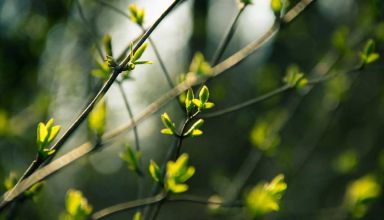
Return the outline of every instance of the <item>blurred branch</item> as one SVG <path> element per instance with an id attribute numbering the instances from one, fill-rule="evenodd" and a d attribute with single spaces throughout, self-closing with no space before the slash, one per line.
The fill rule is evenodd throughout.
<path id="1" fill-rule="evenodd" d="M 97 42 L 98 42 L 97 37 L 96 30 L 94 29 L 94 25 L 89 22 L 88 21 L 85 16 L 81 5 L 79 1 L 80 0 L 75 0 L 75 3 L 76 5 L 81 19 L 84 24 L 84 28 L 87 30 L 88 30 L 90 38 L 95 42 L 96 49 L 101 59 L 104 60 L 105 58 L 103 54 L 102 50 L 100 46 Z"/>
<path id="2" fill-rule="evenodd" d="M 214 54 L 212 61 L 212 65 L 216 65 L 219 62 L 223 55 L 227 47 L 235 32 L 237 25 L 239 19 L 241 15 L 245 9 L 248 4 L 247 4 L 240 7 L 239 7 L 238 11 L 228 30 L 221 41 L 217 49 Z"/>
<path id="3" fill-rule="evenodd" d="M 166 203 L 171 202 L 183 202 L 199 204 L 208 205 L 216 205 L 224 207 L 243 207 L 243 204 L 240 202 L 234 202 L 230 203 L 215 201 L 203 197 L 192 195 L 183 195 L 171 196 L 167 197 L 165 193 L 160 193 L 155 196 L 137 200 L 127 202 L 118 204 L 108 207 L 96 212 L 92 215 L 92 219 L 95 220 L 102 219 L 106 217 L 109 217 L 118 213 L 145 206 L 162 202 Z"/>

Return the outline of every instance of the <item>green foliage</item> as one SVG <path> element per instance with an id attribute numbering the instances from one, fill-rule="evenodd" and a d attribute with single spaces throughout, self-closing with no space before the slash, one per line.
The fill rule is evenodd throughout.
<path id="1" fill-rule="evenodd" d="M 378 181 L 376 177 L 372 175 L 366 175 L 350 183 L 347 188 L 344 202 L 345 206 L 354 218 L 363 218 L 366 213 L 369 207 L 370 202 L 375 199 L 379 197 L 381 193 L 381 186 Z"/>
<path id="2" fill-rule="evenodd" d="M 339 155 L 334 162 L 334 168 L 337 172 L 345 174 L 348 173 L 350 173 L 355 170 L 357 166 L 359 161 L 358 159 L 359 159 L 356 151 L 352 150 L 347 150 Z"/>
<path id="3" fill-rule="evenodd" d="M 138 8 L 136 4 L 130 4 L 128 8 L 129 8 L 130 14 L 130 18 L 132 21 L 140 26 L 142 26 L 144 21 L 145 14 L 145 10 L 143 9 Z"/>
<path id="4" fill-rule="evenodd" d="M 155 182 L 162 183 L 162 181 L 160 169 L 158 165 L 152 160 L 150 160 L 149 171 L 149 172 L 151 176 Z"/>
<path id="5" fill-rule="evenodd" d="M 284 82 L 288 85 L 295 88 L 300 89 L 306 86 L 308 82 L 303 73 L 302 73 L 297 65 L 292 65 L 287 68 L 287 72 L 284 78 L 283 79 Z"/>
<path id="6" fill-rule="evenodd" d="M 62 214 L 60 217 L 61 220 L 86 220 L 91 213 L 92 211 L 92 207 L 88 202 L 86 198 L 83 195 L 81 191 L 71 189 L 67 191 L 66 200 L 66 213 Z"/>
<path id="7" fill-rule="evenodd" d="M 199 99 L 193 99 L 192 101 L 195 106 L 196 104 L 196 106 L 200 112 L 206 110 L 206 109 L 210 109 L 214 107 L 214 103 L 210 102 L 208 102 L 209 98 L 209 88 L 204 85 L 200 91 L 199 95 Z"/>
<path id="8" fill-rule="evenodd" d="M 281 173 L 273 179 L 270 183 L 260 183 L 253 187 L 251 191 L 247 194 L 245 200 L 245 204 L 250 215 L 254 219 L 258 219 L 264 216 L 269 213 L 279 210 L 279 206 L 281 198 L 287 187 L 286 183 L 284 181 L 284 177 Z"/>
<path id="9" fill-rule="evenodd" d="M 97 69 L 93 69 L 91 72 L 91 76 L 92 75 L 95 77 L 100 78 L 104 81 L 105 81 L 109 78 L 111 70 L 107 62 L 101 63 L 97 61 L 96 62 L 96 63 L 98 67 Z"/>
<path id="10" fill-rule="evenodd" d="M 107 35 L 104 35 L 103 40 L 104 49 L 105 49 L 107 55 L 111 57 L 113 57 L 112 46 L 112 39 L 110 35 L 109 34 L 105 34 Z"/>
<path id="11" fill-rule="evenodd" d="M 37 131 L 37 141 L 36 139 L 38 154 L 41 159 L 43 159 L 54 153 L 55 151 L 54 149 L 50 149 L 48 148 L 51 143 L 55 138 L 59 132 L 61 128 L 62 127 L 58 125 L 54 126 L 54 119 L 51 119 L 45 124 L 41 122 L 38 124 Z"/>
<path id="12" fill-rule="evenodd" d="M 271 0 L 271 7 L 273 11 L 275 14 L 279 14 L 283 6 L 283 4 L 281 0 Z"/>
<path id="13" fill-rule="evenodd" d="M 363 64 L 369 64 L 374 62 L 379 59 L 380 55 L 379 54 L 375 52 L 375 44 L 374 40 L 370 39 L 366 42 L 366 43 L 362 52 L 360 52 L 360 58 Z"/>
<path id="14" fill-rule="evenodd" d="M 208 76 L 212 73 L 212 69 L 209 63 L 205 60 L 204 55 L 200 52 L 196 52 L 193 58 L 189 68 L 189 71 L 201 76 Z"/>
<path id="15" fill-rule="evenodd" d="M 187 114 L 189 114 L 193 111 L 194 111 L 196 107 L 193 102 L 194 96 L 194 94 L 191 88 L 189 88 L 186 94 L 185 101 L 184 100 L 186 110 L 187 112 Z"/>
<path id="16" fill-rule="evenodd" d="M 6 190 L 9 190 L 13 188 L 17 182 L 18 180 L 18 176 L 16 172 L 12 171 L 6 178 L 4 181 L 4 186 Z"/>
<path id="17" fill-rule="evenodd" d="M 177 133 L 175 125 L 172 121 L 167 113 L 163 113 L 161 116 L 161 119 L 163 123 L 166 128 L 162 129 L 161 132 L 162 133 L 168 135 L 177 135 Z"/>
<path id="18" fill-rule="evenodd" d="M 131 42 L 130 49 L 130 56 L 131 58 L 127 65 L 124 69 L 124 71 L 131 71 L 135 69 L 136 65 L 151 64 L 152 64 L 152 61 L 145 61 L 139 60 L 147 48 L 148 44 L 149 43 L 145 43 L 140 46 L 134 54 L 133 48 L 133 44 Z M 128 75 L 124 78 L 129 78 L 129 75 Z"/>
<path id="19" fill-rule="evenodd" d="M 125 150 L 125 151 L 119 154 L 120 158 L 127 163 L 127 165 L 128 169 L 140 175 L 142 174 L 140 167 L 140 164 L 141 152 L 136 151 L 132 149 L 129 145 L 126 145 Z"/>
<path id="20" fill-rule="evenodd" d="M 107 107 L 105 99 L 101 99 L 95 106 L 91 113 L 89 114 L 88 121 L 88 125 L 89 129 L 99 137 L 101 137 L 103 134 L 105 130 L 106 121 L 107 111 Z"/>
<path id="21" fill-rule="evenodd" d="M 199 136 L 203 134 L 203 133 L 199 128 L 204 124 L 204 120 L 202 119 L 200 119 L 196 121 L 184 135 L 186 137 L 190 136 L 193 137 Z"/>
<path id="22" fill-rule="evenodd" d="M 336 49 L 342 53 L 346 51 L 348 48 L 347 41 L 350 30 L 349 29 L 347 26 L 343 26 L 339 28 L 333 33 L 331 40 L 332 40 L 332 44 Z"/>
<path id="23" fill-rule="evenodd" d="M 168 161 L 166 168 L 165 185 L 165 189 L 170 192 L 175 193 L 180 193 L 184 192 L 188 190 L 188 185 L 184 183 L 193 176 L 195 172 L 195 168 L 191 166 L 188 166 L 188 155 L 184 153 L 174 162 L 172 161 Z"/>
<path id="24" fill-rule="evenodd" d="M 250 140 L 253 146 L 269 155 L 273 155 L 276 150 L 276 148 L 280 143 L 280 137 L 278 133 L 275 130 L 272 124 L 267 122 L 267 121 L 262 120 L 258 122 L 257 122 L 252 129 L 250 135 Z"/>
<path id="25" fill-rule="evenodd" d="M 136 212 L 133 217 L 132 220 L 141 220 L 142 219 L 142 215 L 141 212 Z"/>

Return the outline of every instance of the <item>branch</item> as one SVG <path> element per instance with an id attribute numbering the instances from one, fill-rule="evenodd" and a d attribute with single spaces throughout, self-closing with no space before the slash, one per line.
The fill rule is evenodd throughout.
<path id="1" fill-rule="evenodd" d="M 166 203 L 167 202 L 185 202 L 198 204 L 209 205 L 218 205 L 224 207 L 244 207 L 243 203 L 239 202 L 234 202 L 230 203 L 214 201 L 203 197 L 192 195 L 177 195 L 168 197 L 163 192 L 152 197 L 136 200 L 118 204 L 108 207 L 96 212 L 92 215 L 92 219 L 95 220 L 102 219 L 114 215 L 118 213 L 145 206 L 155 204 L 162 202 Z"/>

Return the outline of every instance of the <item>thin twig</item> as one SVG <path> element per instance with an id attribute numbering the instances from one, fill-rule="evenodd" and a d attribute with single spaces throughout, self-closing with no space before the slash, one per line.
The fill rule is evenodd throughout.
<path id="1" fill-rule="evenodd" d="M 205 198 L 200 196 L 190 195 L 182 195 L 168 196 L 164 193 L 160 193 L 154 196 L 142 199 L 126 202 L 118 204 L 108 207 L 96 212 L 92 216 L 93 220 L 103 219 L 103 218 L 112 216 L 121 212 L 130 210 L 149 205 L 153 204 L 173 202 L 183 202 L 199 204 L 208 205 L 217 205 L 223 207 L 234 207 L 232 208 L 241 207 L 245 205 L 241 202 L 223 202 L 210 200 L 209 198 Z"/>
<path id="2" fill-rule="evenodd" d="M 139 140 L 139 138 L 137 126 L 134 120 L 134 116 L 131 108 L 129 104 L 127 96 L 123 88 L 122 83 L 121 81 L 116 81 L 118 86 L 118 88 L 122 96 L 125 107 L 128 113 L 130 119 L 134 125 L 133 126 L 134 139 L 135 143 L 135 147 L 136 151 L 141 151 Z"/>
<path id="3" fill-rule="evenodd" d="M 223 55 L 227 47 L 235 32 L 237 25 L 238 21 L 240 17 L 247 5 L 245 5 L 239 8 L 237 13 L 229 28 L 221 41 L 217 49 L 214 54 L 212 61 L 212 65 L 216 65 L 219 62 Z"/>
<path id="4" fill-rule="evenodd" d="M 148 205 L 157 203 L 161 201 L 163 201 L 166 196 L 164 193 L 161 193 L 157 195 L 152 197 L 136 200 L 118 204 L 101 210 L 96 212 L 92 215 L 92 219 L 96 220 L 111 216 L 112 215 L 125 211 L 142 207 Z"/>

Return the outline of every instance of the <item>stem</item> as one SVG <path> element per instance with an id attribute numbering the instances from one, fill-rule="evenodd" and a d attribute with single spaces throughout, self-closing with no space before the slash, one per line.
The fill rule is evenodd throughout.
<path id="1" fill-rule="evenodd" d="M 216 65 L 219 62 L 223 55 L 227 47 L 235 32 L 237 25 L 237 23 L 242 13 L 246 7 L 248 5 L 243 5 L 245 6 L 240 7 L 235 17 L 226 33 L 222 39 L 217 49 L 214 54 L 212 61 L 212 65 Z"/>
<path id="2" fill-rule="evenodd" d="M 139 142 L 139 138 L 137 126 L 134 120 L 134 117 L 125 92 L 122 86 L 122 82 L 121 81 L 117 81 L 117 84 L 120 92 L 123 98 L 123 101 L 126 109 L 128 113 L 129 117 L 133 124 L 133 131 L 134 135 L 135 147 L 136 151 L 140 151 L 141 150 Z"/>
<path id="3" fill-rule="evenodd" d="M 115 214 L 132 209 L 134 209 L 148 205 L 157 203 L 164 200 L 166 198 L 166 194 L 162 193 L 152 197 L 136 200 L 128 202 L 115 205 L 101 210 L 96 212 L 92 215 L 92 219 L 96 220 L 104 218 L 108 216 L 108 217 Z"/>
<path id="4" fill-rule="evenodd" d="M 202 116 L 204 118 L 212 118 L 217 117 L 231 113 L 238 111 L 255 104 L 268 99 L 284 92 L 293 88 L 293 87 L 289 85 L 285 85 L 283 86 L 263 95 L 260 96 L 241 103 L 227 108 L 210 113 Z"/>
<path id="5" fill-rule="evenodd" d="M 108 207 L 96 212 L 92 215 L 92 219 L 95 220 L 101 219 L 112 216 L 118 213 L 145 206 L 150 205 L 171 202 L 184 202 L 200 204 L 206 205 L 210 204 L 215 205 L 219 205 L 225 207 L 244 207 L 243 203 L 239 202 L 234 202 L 230 203 L 224 202 L 218 202 L 209 200 L 209 199 L 198 196 L 192 195 L 182 195 L 168 196 L 164 193 L 160 193 L 155 196 L 137 200 L 127 202 L 118 204 Z M 152 216 L 156 218 L 157 214 Z"/>

